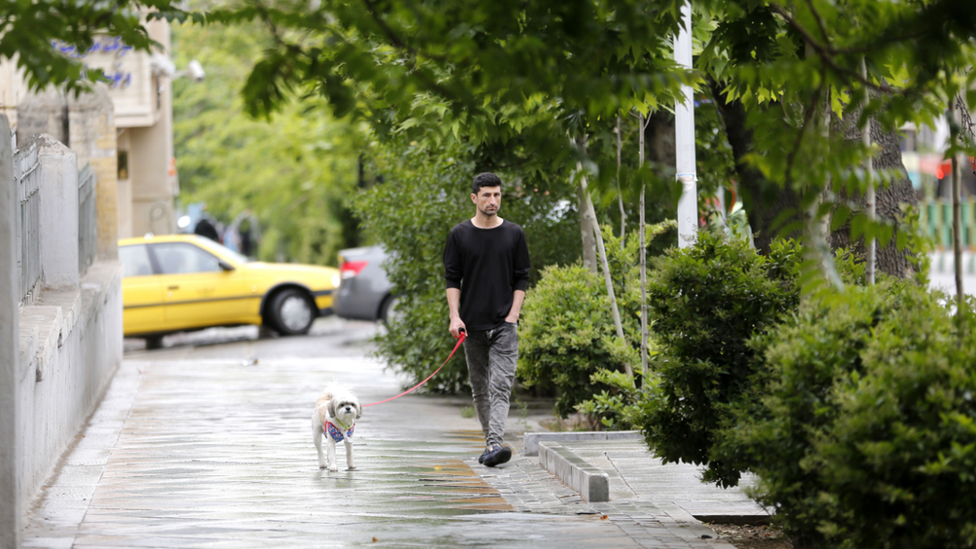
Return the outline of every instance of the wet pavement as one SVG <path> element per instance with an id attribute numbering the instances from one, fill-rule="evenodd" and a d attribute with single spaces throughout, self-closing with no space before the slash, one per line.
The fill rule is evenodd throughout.
<path id="1" fill-rule="evenodd" d="M 216 343 L 205 332 L 167 337 L 167 349 L 147 352 L 127 340 L 125 361 L 99 408 L 25 520 L 23 546 L 51 548 L 222 548 L 387 547 L 732 548 L 680 510 L 635 493 L 614 498 L 609 503 L 589 504 L 539 466 L 536 458 L 516 457 L 502 468 L 490 469 L 476 464 L 483 445 L 478 421 L 462 413 L 465 399 L 410 395 L 386 404 L 366 408 L 355 432 L 356 470 L 348 471 L 341 456 L 339 473 L 318 470 L 309 419 L 316 399 L 329 382 L 340 382 L 369 404 L 401 392 L 401 380 L 368 354 L 367 339 L 377 327 L 323 318 L 308 337 L 255 339 L 255 328 L 219 331 Z M 532 427 L 532 421 L 513 410 L 509 443 L 520 449 L 519 432 Z"/>

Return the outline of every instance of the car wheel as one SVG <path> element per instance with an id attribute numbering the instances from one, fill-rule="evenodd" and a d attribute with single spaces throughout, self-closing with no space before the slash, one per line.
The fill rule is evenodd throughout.
<path id="1" fill-rule="evenodd" d="M 270 309 L 270 322 L 281 335 L 297 335 L 307 333 L 317 315 L 313 304 L 304 292 L 296 289 L 287 289 L 274 296 Z"/>
<path id="2" fill-rule="evenodd" d="M 154 350 L 163 348 L 163 336 L 151 336 L 145 338 L 146 348 L 148 350 Z"/>
<path id="3" fill-rule="evenodd" d="M 395 320 L 398 316 L 396 309 L 399 303 L 399 297 L 395 296 L 388 296 L 383 303 L 380 314 L 380 319 L 384 324 L 388 324 L 393 320 Z"/>

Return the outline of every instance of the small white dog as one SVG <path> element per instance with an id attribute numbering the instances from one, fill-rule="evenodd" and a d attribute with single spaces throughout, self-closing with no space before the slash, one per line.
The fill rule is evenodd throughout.
<path id="1" fill-rule="evenodd" d="M 336 445 L 338 441 L 343 441 L 345 445 L 347 466 L 349 470 L 355 469 L 353 458 L 352 439 L 356 420 L 361 417 L 362 409 L 359 399 L 349 391 L 339 387 L 330 386 L 317 401 L 316 407 L 311 419 L 314 443 L 318 453 L 319 468 L 324 469 L 328 466 L 329 472 L 337 472 Z M 328 463 L 323 453 L 322 443 L 323 435 L 327 440 Z"/>

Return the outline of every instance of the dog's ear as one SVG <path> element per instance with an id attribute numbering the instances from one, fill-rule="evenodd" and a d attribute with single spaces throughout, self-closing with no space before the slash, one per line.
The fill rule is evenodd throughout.
<path id="1" fill-rule="evenodd" d="M 328 401 L 327 408 L 330 418 L 337 418 L 337 413 L 336 409 L 337 401 L 336 399 L 332 399 Z"/>
<path id="2" fill-rule="evenodd" d="M 359 401 L 357 400 L 356 399 L 355 404 L 357 412 L 356 419 L 360 419 L 362 415 L 362 407 Z"/>

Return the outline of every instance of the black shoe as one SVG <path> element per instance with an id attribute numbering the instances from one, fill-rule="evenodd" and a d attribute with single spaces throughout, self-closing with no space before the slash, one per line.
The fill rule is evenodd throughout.
<path id="1" fill-rule="evenodd" d="M 506 446 L 496 446 L 491 451 L 486 453 L 484 456 L 483 464 L 488 467 L 493 467 L 507 462 L 511 459 L 512 453 L 511 449 Z"/>
<path id="2" fill-rule="evenodd" d="M 490 453 L 491 449 L 491 447 L 487 447 L 483 453 L 483 454 L 478 457 L 478 462 L 479 464 L 483 464 L 486 456 Z"/>

